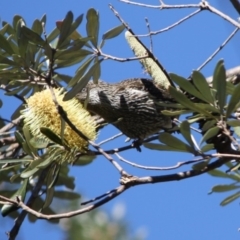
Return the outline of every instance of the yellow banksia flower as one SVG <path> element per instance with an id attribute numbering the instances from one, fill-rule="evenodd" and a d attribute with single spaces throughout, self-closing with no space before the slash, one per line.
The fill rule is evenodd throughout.
<path id="1" fill-rule="evenodd" d="M 50 141 L 47 137 L 40 132 L 40 128 L 44 127 L 48 128 L 60 137 L 61 133 L 61 118 L 57 111 L 56 107 L 52 99 L 51 93 L 49 89 L 44 90 L 36 93 L 27 100 L 27 108 L 21 112 L 23 116 L 25 124 L 28 126 L 34 137 Z M 58 103 L 62 106 L 72 124 L 78 129 L 87 137 L 91 140 L 95 140 L 97 136 L 96 127 L 97 127 L 95 122 L 87 110 L 83 108 L 82 104 L 78 100 L 74 98 L 68 101 L 62 101 L 65 93 L 62 89 L 53 89 Z M 79 152 L 85 152 L 88 146 L 88 142 L 80 137 L 79 135 L 72 130 L 70 126 L 66 122 L 63 135 L 68 147 L 76 150 Z"/>
<path id="2" fill-rule="evenodd" d="M 164 89 L 168 89 L 168 88 L 171 84 L 168 79 L 166 75 L 158 65 L 155 61 L 155 60 L 149 57 L 138 60 L 142 63 L 142 64 L 147 72 L 153 79 L 154 82 L 158 84 L 158 86 L 159 86 Z M 125 37 L 130 47 L 134 53 L 136 57 L 142 57 L 146 56 L 147 52 L 145 46 L 140 43 L 134 35 L 128 31 L 125 32 Z"/>

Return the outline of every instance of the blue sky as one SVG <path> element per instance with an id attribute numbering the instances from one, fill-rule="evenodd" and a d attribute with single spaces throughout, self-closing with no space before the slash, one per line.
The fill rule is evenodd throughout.
<path id="1" fill-rule="evenodd" d="M 227 180 L 210 177 L 206 175 L 188 179 L 183 181 L 141 186 L 130 189 L 103 207 L 110 212 L 114 205 L 120 203 L 126 206 L 126 216 L 133 232 L 142 227 L 147 230 L 147 239 L 153 240 L 162 239 L 168 240 L 181 239 L 192 239 L 196 240 L 209 239 L 239 239 L 240 235 L 238 231 L 240 224 L 239 218 L 240 210 L 238 200 L 228 206 L 224 207 L 219 206 L 220 201 L 228 194 L 217 194 L 207 195 L 212 186 L 220 183 L 225 184 Z M 153 37 L 153 51 L 166 70 L 183 76 L 188 77 L 192 71 L 201 65 L 205 60 L 227 37 L 235 28 L 217 16 L 204 11 L 176 28 Z M 17 14 L 23 16 L 30 27 L 33 20 L 47 13 L 47 23 L 46 30 L 48 34 L 55 26 L 55 22 L 62 19 L 70 9 L 76 17 L 93 7 L 100 12 L 100 35 L 120 23 L 108 7 L 110 0 L 93 1 L 95 0 L 43 1 L 20 0 L 22 1 L 9 0 L 0 2 L 0 19 L 11 23 L 13 16 Z M 118 186 L 119 174 L 106 159 L 99 157 L 94 163 L 85 167 L 71 167 L 72 174 L 76 177 L 77 186 L 76 190 L 88 198 L 92 198 Z M 161 11 L 124 4 L 116 0 L 110 1 L 123 18 L 131 27 L 135 33 L 142 34 L 148 32 L 143 18 L 148 17 L 152 30 L 157 30 L 168 26 L 194 10 L 190 9 L 165 10 Z M 171 166 L 177 162 L 191 159 L 192 155 L 152 151 L 142 148 L 142 153 L 132 150 L 121 154 L 127 159 L 143 165 L 158 166 Z M 138 61 L 122 63 L 109 60 L 103 62 L 101 79 L 111 82 L 115 82 L 132 77 L 146 77 Z M 237 51 L 240 38 L 238 33 L 233 40 L 203 69 L 202 73 L 206 76 L 212 75 L 213 69 L 219 59 L 224 58 L 226 69 L 239 65 L 240 56 Z M 21 236 L 27 238 L 33 233 L 35 240 L 57 238 L 53 225 L 42 230 L 42 219 L 32 226 L 25 222 L 21 231 Z M 106 43 L 104 53 L 120 57 L 129 57 L 134 56 L 126 43 L 123 33 L 120 36 Z M 131 174 L 141 176 L 170 174 L 188 169 L 184 167 L 175 171 L 163 172 L 140 170 L 121 164 Z M 210 3 L 235 19 L 238 17 L 231 5 L 220 0 L 211 0 Z M 102 130 L 99 137 L 100 141 L 115 134 L 119 131 L 111 126 Z M 109 149 L 126 145 L 122 137 L 103 147 Z M 9 116 L 10 107 L 5 105 L 0 111 L 1 116 Z M 169 4 L 177 3 L 198 3 L 199 1 L 190 0 L 180 1 L 165 1 Z M 67 74 L 74 75 L 74 68 L 62 70 Z M 10 226 L 3 225 L 0 234 L 10 229 Z M 157 5 L 159 1 L 149 0 L 144 3 Z M 83 34 L 85 30 L 85 21 L 80 28 Z M 144 38 L 144 42 L 149 47 L 149 38 Z"/>

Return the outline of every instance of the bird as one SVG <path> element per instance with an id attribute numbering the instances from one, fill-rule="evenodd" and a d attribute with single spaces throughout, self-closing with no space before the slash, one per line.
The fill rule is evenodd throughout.
<path id="1" fill-rule="evenodd" d="M 141 78 L 131 78 L 115 83 L 110 83 L 100 80 L 96 83 L 89 81 L 86 87 L 76 94 L 76 98 L 82 103 L 87 102 L 87 110 L 91 113 L 99 116 L 109 123 L 113 125 L 117 128 L 124 134 L 131 139 L 142 140 L 162 130 L 167 130 L 173 128 L 172 118 L 161 113 L 167 107 L 160 106 L 158 102 L 171 102 L 174 100 L 167 91 L 156 86 L 151 79 Z"/>

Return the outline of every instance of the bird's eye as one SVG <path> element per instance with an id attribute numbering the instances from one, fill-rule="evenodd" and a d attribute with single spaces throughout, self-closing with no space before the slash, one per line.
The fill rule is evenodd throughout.
<path id="1" fill-rule="evenodd" d="M 81 92 L 84 92 L 82 93 L 86 92 L 87 89 L 85 88 L 83 88 Z"/>

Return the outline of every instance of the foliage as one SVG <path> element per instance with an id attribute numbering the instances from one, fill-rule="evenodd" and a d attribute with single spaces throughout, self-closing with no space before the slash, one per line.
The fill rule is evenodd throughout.
<path id="1" fill-rule="evenodd" d="M 222 59 L 217 64 L 213 73 L 212 82 L 207 81 L 200 71 L 194 71 L 189 79 L 173 74 L 168 75 L 153 55 L 134 34 L 132 30 L 121 20 L 122 24 L 108 31 L 99 38 L 99 13 L 91 7 L 86 14 L 86 36 L 82 36 L 77 29 L 83 21 L 83 14 L 74 19 L 72 12 L 68 12 L 63 21 L 58 21 L 54 30 L 49 34 L 45 33 L 46 16 L 35 20 L 31 27 L 27 27 L 24 19 L 17 14 L 13 19 L 12 24 L 3 21 L 0 31 L 0 80 L 6 95 L 12 96 L 22 100 L 22 104 L 11 115 L 13 124 L 1 119 L 1 129 L 0 156 L 1 188 L 0 192 L 3 216 L 18 217 L 24 215 L 25 211 L 17 212 L 16 209 L 22 208 L 31 213 L 29 217 L 30 221 L 36 221 L 36 216 L 48 219 L 52 219 L 56 222 L 67 215 L 56 215 L 51 204 L 54 199 L 68 200 L 79 199 L 81 194 L 74 192 L 74 177 L 69 176 L 69 168 L 67 162 L 58 159 L 68 159 L 74 155 L 74 165 L 80 166 L 90 164 L 97 155 L 104 155 L 121 174 L 121 185 L 117 188 L 90 201 L 91 207 L 76 211 L 71 216 L 78 215 L 93 209 L 107 202 L 131 187 L 142 184 L 185 179 L 207 172 L 213 176 L 228 178 L 234 181 L 228 185 L 220 185 L 213 187 L 212 192 L 220 192 L 232 190 L 237 190 L 237 192 L 223 200 L 221 205 L 225 205 L 240 197 L 239 186 L 239 165 L 237 161 L 240 155 L 237 139 L 239 135 L 240 123 L 238 114 L 240 93 L 240 84 L 228 77 Z M 58 102 L 52 88 L 65 88 L 66 92 L 64 100 L 70 100 L 85 87 L 91 78 L 96 84 L 100 77 L 102 62 L 109 57 L 102 52 L 102 48 L 108 40 L 117 36 L 127 27 L 127 38 L 136 56 L 153 78 L 157 80 L 161 87 L 171 95 L 171 102 L 158 99 L 154 99 L 155 103 L 164 107 L 163 114 L 173 117 L 175 127 L 169 131 L 163 131 L 144 140 L 143 144 L 146 148 L 159 151 L 184 152 L 193 155 L 193 159 L 169 168 L 175 169 L 183 165 L 195 163 L 190 170 L 179 174 L 144 178 L 129 175 L 110 155 L 114 153 L 122 160 L 118 153 L 133 148 L 134 144 L 126 147 L 105 151 L 92 141 L 75 126 L 68 117 L 69 115 Z M 45 126 L 39 126 L 39 131 L 47 137 L 47 141 L 41 138 L 37 138 L 24 122 L 21 113 L 27 103 L 26 98 L 44 89 L 49 90 L 60 118 L 61 129 L 57 132 Z M 89 148 L 72 150 L 64 137 L 66 125 L 89 144 Z M 62 69 L 74 65 L 79 66 L 73 77 L 61 73 Z M 202 140 L 198 143 L 197 139 L 193 133 L 196 129 Z M 227 173 L 217 169 L 225 164 L 228 168 Z M 143 57 L 144 48 L 147 52 L 147 58 Z M 6 103 L 1 99 L 1 105 Z M 140 168 L 138 164 L 131 164 Z M 142 45 L 136 47 L 136 43 Z M 20 228 L 21 223 L 16 227 Z"/>

